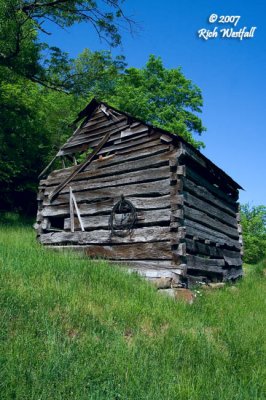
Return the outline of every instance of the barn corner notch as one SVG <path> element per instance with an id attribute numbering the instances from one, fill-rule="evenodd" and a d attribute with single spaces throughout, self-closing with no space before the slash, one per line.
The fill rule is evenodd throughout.
<path id="1" fill-rule="evenodd" d="M 103 103 L 93 101 L 79 116 L 85 119 L 80 127 L 61 149 L 62 154 L 71 156 L 83 149 L 91 148 L 92 152 L 82 164 L 54 171 L 45 179 L 41 181 L 38 198 L 39 207 L 36 227 L 39 241 L 44 244 L 55 248 L 74 247 L 85 251 L 88 256 L 106 258 L 117 264 L 126 265 L 130 268 L 151 279 L 181 276 L 183 280 L 203 278 L 210 281 L 219 281 L 233 280 L 242 276 L 242 238 L 237 199 L 240 186 L 222 170 L 180 137 L 150 125 Z"/>

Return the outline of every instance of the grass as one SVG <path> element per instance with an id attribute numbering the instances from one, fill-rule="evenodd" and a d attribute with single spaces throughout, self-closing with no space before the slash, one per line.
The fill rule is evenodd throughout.
<path id="1" fill-rule="evenodd" d="M 0 327 L 0 386 L 1 400 L 11 399 L 42 400 L 76 399 L 81 400 L 120 399 L 153 400 L 180 399 L 203 400 L 207 399 L 244 400 L 266 399 L 266 311 L 266 279 L 262 273 L 265 264 L 250 268 L 246 278 L 233 289 L 229 287 L 216 291 L 207 291 L 198 296 L 194 304 L 177 303 L 158 294 L 152 286 L 134 275 L 128 275 L 104 262 L 94 262 L 72 254 L 60 254 L 44 249 L 35 242 L 34 234 L 30 227 L 1 226 L 0 235 Z"/>

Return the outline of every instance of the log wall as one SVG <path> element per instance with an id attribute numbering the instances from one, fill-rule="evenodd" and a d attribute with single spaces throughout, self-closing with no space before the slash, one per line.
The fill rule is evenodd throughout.
<path id="1" fill-rule="evenodd" d="M 173 258 L 172 247 L 174 235 L 170 225 L 174 215 L 171 206 L 171 198 L 173 190 L 177 183 L 172 173 L 172 164 L 177 158 L 177 149 L 159 133 L 149 131 L 148 127 L 140 124 L 130 123 L 124 118 L 125 129 L 115 129 L 105 147 L 97 154 L 97 158 L 83 171 L 77 174 L 51 201 L 49 196 L 63 180 L 73 172 L 75 167 L 54 171 L 45 179 L 40 182 L 39 194 L 38 229 L 39 242 L 47 246 L 68 247 L 84 251 L 86 255 L 93 257 L 103 257 L 116 262 L 120 262 L 148 277 L 175 276 L 181 273 L 179 263 Z M 134 227 L 128 236 L 122 237 L 112 235 L 109 226 L 109 218 L 114 205 L 119 201 L 122 194 L 136 207 L 137 218 Z M 77 217 L 75 219 L 75 231 L 71 233 L 71 226 L 69 206 L 69 189 L 70 185 L 76 199 L 85 231 L 81 231 Z M 62 154 L 70 148 L 76 152 L 77 148 L 73 146 L 86 144 L 91 147 L 92 143 L 91 132 L 88 139 L 81 133 L 78 137 L 70 140 L 61 151 Z M 93 145 L 97 145 L 103 136 L 103 132 L 97 128 L 99 137 L 93 132 Z M 106 133 L 107 120 L 101 117 L 101 125 Z M 88 122 L 85 126 L 92 126 L 92 122 Z M 116 125 L 110 120 L 111 126 Z"/>
<path id="2" fill-rule="evenodd" d="M 70 248 L 81 251 L 91 257 L 101 257 L 125 265 L 150 278 L 163 277 L 170 277 L 178 280 L 181 275 L 185 280 L 189 277 L 204 277 L 210 280 L 223 280 L 236 279 L 242 275 L 242 240 L 237 201 L 238 195 L 236 185 L 233 181 L 198 152 L 175 137 L 136 121 L 123 114 L 100 105 L 93 114 L 81 126 L 60 150 L 57 156 L 74 160 L 81 152 L 98 151 L 93 160 L 76 174 L 76 165 L 54 171 L 45 179 L 41 180 L 38 197 L 38 210 L 36 227 L 39 241 L 44 245 L 60 249 Z M 109 220 L 113 207 L 120 199 L 122 195 L 136 207 L 136 221 L 130 234 L 124 237 L 113 235 L 109 227 Z M 75 197 L 80 215 L 76 214 L 73 221 L 70 210 L 70 187 Z M 111 134 L 105 144 L 99 150 L 99 146 L 107 133 Z M 72 173 L 70 182 L 65 181 Z"/>
<path id="3" fill-rule="evenodd" d="M 229 181 L 229 183 L 216 174 L 206 163 L 195 154 L 186 145 L 182 144 L 178 162 L 183 164 L 183 173 L 179 178 L 178 184 L 179 188 L 178 199 L 178 204 L 182 204 L 180 216 L 180 226 L 183 226 L 182 247 L 182 253 L 185 272 L 186 276 L 201 276 L 206 277 L 211 280 L 227 280 L 236 279 L 242 276 L 242 238 L 240 233 L 241 229 L 239 221 L 238 208 L 238 192 Z"/>

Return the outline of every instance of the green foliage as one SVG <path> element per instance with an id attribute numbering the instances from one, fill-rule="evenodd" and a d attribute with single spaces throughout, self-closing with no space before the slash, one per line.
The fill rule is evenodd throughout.
<path id="1" fill-rule="evenodd" d="M 70 124 L 75 120 L 77 114 L 93 96 L 108 101 L 118 108 L 157 126 L 178 134 L 199 148 L 204 144 L 194 139 L 192 133 L 200 134 L 205 130 L 197 114 L 201 111 L 202 99 L 200 90 L 190 81 L 185 78 L 180 69 L 166 69 L 160 58 L 150 57 L 146 66 L 142 69 L 132 68 L 125 70 L 125 60 L 123 56 L 113 57 L 109 51 L 92 52 L 86 49 L 74 60 L 58 48 L 49 46 L 39 40 L 39 32 L 45 32 L 45 22 L 49 20 L 61 27 L 68 27 L 77 23 L 86 22 L 93 24 L 99 36 L 103 36 L 113 45 L 119 44 L 121 39 L 118 27 L 121 20 L 130 25 L 131 21 L 123 14 L 120 0 L 103 0 L 99 1 L 87 0 L 40 0 L 0 0 L 0 184 L 4 189 L 0 194 L 0 209 L 11 209 L 23 207 L 30 213 L 35 211 L 35 193 L 38 181 L 37 176 L 71 134 Z"/>
<path id="2" fill-rule="evenodd" d="M 0 0 L 0 66 L 10 70 L 19 75 L 33 81 L 52 88 L 69 90 L 69 82 L 72 78 L 72 62 L 67 55 L 58 48 L 50 47 L 44 42 L 40 42 L 38 32 L 48 33 L 45 29 L 45 21 L 53 22 L 61 28 L 68 27 L 78 23 L 86 22 L 94 27 L 99 37 L 105 39 L 112 46 L 116 46 L 121 43 L 121 37 L 119 31 L 124 21 L 129 28 L 133 22 L 125 16 L 120 6 L 121 0 L 102 0 L 98 1 L 90 0 L 43 0 L 39 1 L 31 0 Z"/>
<path id="3" fill-rule="evenodd" d="M 133 68 L 128 68 L 125 72 L 119 76 L 114 89 L 114 94 L 106 97 L 106 100 L 116 107 L 152 124 L 170 131 L 179 135 L 199 149 L 204 143 L 193 138 L 192 133 L 200 134 L 205 130 L 200 119 L 197 114 L 200 113 L 203 102 L 200 89 L 183 75 L 180 68 L 172 69 L 168 69 L 164 67 L 161 59 L 151 55 L 145 67 L 141 69 Z"/>
<path id="4" fill-rule="evenodd" d="M 21 9 L 21 0 L 0 0 L 0 66 L 19 75 L 27 77 L 33 77 L 41 74 L 43 69 L 40 64 L 40 52 L 42 48 L 41 44 L 37 42 L 37 36 L 35 27 L 33 22 L 25 16 Z"/>
<path id="5" fill-rule="evenodd" d="M 76 110 L 84 105 L 81 99 L 61 93 L 50 91 L 22 78 L 15 77 L 11 73 L 6 75 L 4 70 L 0 67 L 0 185 L 3 189 L 0 194 L 0 209 L 10 209 L 23 206 L 30 213 L 32 207 L 34 212 L 36 205 L 36 191 L 39 173 L 70 135 L 71 129 L 67 126 L 76 118 Z"/>
<path id="6" fill-rule="evenodd" d="M 117 81 L 122 73 L 124 72 L 126 66 L 125 59 L 123 56 L 112 57 L 111 51 L 99 51 L 93 52 L 88 49 L 84 49 L 82 53 L 73 62 L 71 84 L 72 92 L 76 95 L 80 96 L 88 101 L 88 99 L 95 97 L 102 100 L 111 96 L 117 85 Z"/>
<path id="7" fill-rule="evenodd" d="M 266 279 L 251 273 L 233 289 L 229 286 L 222 290 L 202 293 L 192 305 L 177 303 L 158 294 L 152 286 L 134 275 L 128 275 L 102 261 L 94 262 L 74 254 L 58 254 L 37 245 L 32 231 L 28 228 L 1 227 L 0 234 L 0 342 L 0 378 L 1 400 L 18 399 L 40 399 L 51 400 L 68 399 L 153 400 L 178 399 L 265 400 L 266 380 L 265 358 L 266 354 L 265 331 L 266 318 L 265 309 Z"/>
<path id="8" fill-rule="evenodd" d="M 0 110 L 0 183 L 6 189 L 0 194 L 1 208 L 14 208 L 26 204 L 29 212 L 35 209 L 35 193 L 38 181 L 38 174 L 57 152 L 60 147 L 72 133 L 71 124 L 76 118 L 77 112 L 83 108 L 91 98 L 95 96 L 108 102 L 120 109 L 153 124 L 179 134 L 198 148 L 201 142 L 195 140 L 192 136 L 193 131 L 201 133 L 204 129 L 199 118 L 195 113 L 199 111 L 202 101 L 200 90 L 184 77 L 179 69 L 175 70 L 168 70 L 163 67 L 162 61 L 151 56 L 146 66 L 142 69 L 131 68 L 125 71 L 125 61 L 123 57 L 113 58 L 109 51 L 93 52 L 86 49 L 70 65 L 72 78 L 66 82 L 73 93 L 68 94 L 48 89 L 16 75 L 0 66 L 0 102 L 2 106 Z M 61 61 L 57 67 L 58 54 L 53 61 L 53 69 L 49 66 L 49 72 L 50 81 L 59 83 L 62 78 Z"/>
<path id="9" fill-rule="evenodd" d="M 245 204 L 241 206 L 241 221 L 243 230 L 244 248 L 244 258 L 245 262 L 249 263 L 254 264 L 266 257 L 266 206 L 261 205 L 259 206 L 250 206 L 249 204 Z"/>
<path id="10" fill-rule="evenodd" d="M 0 226 L 8 226 L 12 227 L 16 226 L 17 228 L 20 227 L 32 227 L 35 221 L 35 218 L 29 217 L 26 216 L 18 213 L 12 212 L 0 212 Z"/>
<path id="11" fill-rule="evenodd" d="M 52 90 L 36 84 L 0 66 L 0 184 L 4 189 L 0 195 L 0 209 L 22 207 L 27 206 L 27 212 L 35 211 L 36 203 L 36 190 L 38 182 L 37 177 L 46 164 L 52 159 L 74 130 L 70 127 L 76 118 L 77 114 L 87 103 L 85 96 L 91 96 L 95 93 L 102 98 L 103 93 L 109 93 L 113 90 L 112 86 L 116 77 L 124 67 L 123 58 L 119 57 L 113 59 L 110 52 L 105 51 L 92 53 L 86 48 L 71 66 L 73 74 L 72 79 L 68 83 L 75 93 L 69 94 Z M 60 66 L 49 71 L 51 80 L 55 83 L 61 70 Z M 59 58 L 55 56 L 54 67 Z M 80 75 L 85 76 L 83 80 Z"/>

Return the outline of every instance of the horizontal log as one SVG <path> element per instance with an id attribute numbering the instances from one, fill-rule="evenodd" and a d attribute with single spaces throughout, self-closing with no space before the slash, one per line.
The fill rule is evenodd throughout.
<path id="1" fill-rule="evenodd" d="M 109 132 L 110 130 L 110 139 L 108 143 L 109 146 L 119 143 L 123 143 L 124 141 L 135 140 L 145 137 L 147 138 L 148 136 L 148 130 L 140 132 L 137 132 L 133 134 L 129 138 L 121 139 L 121 132 L 123 132 L 123 128 L 128 129 L 129 125 L 125 122 L 125 123 L 119 126 L 115 125 L 111 126 Z M 102 138 L 104 133 L 100 131 L 98 133 L 88 132 L 87 133 L 80 136 L 76 140 L 71 142 L 69 147 L 74 147 L 82 144 L 86 144 L 89 146 L 87 147 L 92 147 L 96 146 L 100 142 Z M 109 130 L 105 130 L 106 132 Z"/>
<path id="2" fill-rule="evenodd" d="M 102 113 L 97 115 L 96 114 L 93 116 L 88 120 L 83 123 L 81 129 L 87 129 L 99 124 L 99 123 L 103 123 L 107 121 L 109 121 L 107 117 L 107 116 Z"/>
<path id="3" fill-rule="evenodd" d="M 153 224 L 153 226 L 157 225 L 163 222 L 170 223 L 170 219 L 171 209 L 164 209 L 162 210 L 157 210 L 138 212 L 137 215 L 137 219 L 135 225 L 141 226 L 145 226 Z M 105 215 L 87 216 L 82 218 L 83 225 L 85 229 L 108 229 L 109 225 L 109 221 L 110 213 L 109 215 Z M 71 223 L 70 218 L 66 218 L 64 222 L 64 229 L 69 231 Z M 79 225 L 77 220 L 75 218 L 75 226 L 78 227 Z"/>
<path id="4" fill-rule="evenodd" d="M 225 280 L 227 281 L 234 280 L 241 278 L 244 274 L 242 268 L 232 268 L 230 269 L 225 271 L 224 281 Z"/>
<path id="5" fill-rule="evenodd" d="M 153 169 L 169 165 L 169 152 L 166 152 L 142 159 L 141 158 L 138 162 L 134 161 L 124 162 L 118 165 L 112 166 L 108 168 L 102 168 L 87 170 L 78 174 L 71 182 L 79 181 L 89 179 L 99 179 L 121 175 L 130 177 L 132 173 L 139 171 L 143 171 L 148 170 L 152 167 Z M 72 172 L 68 169 L 66 171 L 59 174 L 59 176 L 51 177 L 47 179 L 40 182 L 40 185 L 45 186 L 50 186 L 59 184 L 61 180 Z M 168 176 L 170 172 L 168 169 Z M 99 166 L 99 162 L 97 165 Z"/>
<path id="6" fill-rule="evenodd" d="M 112 260 L 144 260 L 148 259 L 153 260 L 171 260 L 171 248 L 169 242 L 156 242 L 152 243 L 136 243 L 117 245 L 94 245 L 86 246 L 84 250 L 83 250 L 86 255 L 90 257 L 97 257 L 106 258 Z"/>
<path id="7" fill-rule="evenodd" d="M 224 275 L 225 272 L 224 272 L 223 268 L 225 264 L 224 260 L 218 259 L 209 259 L 191 255 L 187 255 L 187 269 L 189 274 L 189 270 L 197 270 L 211 272 L 218 273 Z"/>
<path id="8" fill-rule="evenodd" d="M 230 266 L 241 267 L 243 263 L 242 261 L 241 254 L 240 252 L 233 252 L 227 249 L 223 249 L 223 256 L 226 263 L 226 264 Z"/>
<path id="9" fill-rule="evenodd" d="M 148 142 L 138 145 L 133 145 L 130 147 L 122 149 L 117 149 L 119 150 L 115 151 L 117 155 L 128 155 L 132 153 L 133 152 L 139 151 L 145 149 L 151 149 L 155 146 L 159 147 L 158 148 L 163 145 L 157 141 L 146 141 Z M 170 146 L 168 146 L 168 151 L 170 148 Z"/>
<path id="10" fill-rule="evenodd" d="M 93 148 L 97 146 L 102 139 L 103 137 L 103 135 L 98 135 L 94 137 L 91 137 L 91 135 L 84 136 L 84 138 L 79 138 L 79 140 L 73 141 L 69 144 L 71 145 L 65 147 L 64 150 L 65 151 L 69 149 L 73 149 L 73 147 L 85 145 L 87 145 L 86 148 Z M 115 131 L 113 134 L 111 134 L 108 144 L 112 141 L 112 144 L 115 139 L 116 138 L 120 136 L 120 132 Z"/>
<path id="11" fill-rule="evenodd" d="M 181 274 L 183 270 L 178 267 L 170 260 L 155 260 L 148 259 L 144 260 L 108 260 L 111 264 L 115 266 L 129 268 L 130 271 L 144 271 L 143 275 L 150 277 L 154 277 L 167 276 L 173 276 L 176 274 Z M 63 245 L 51 246 L 47 245 L 46 248 L 55 251 L 62 252 L 66 252 L 73 251 L 79 253 L 85 253 L 87 248 L 91 246 L 72 245 L 62 246 Z M 102 262 L 102 259 L 94 259 L 94 262 Z"/>
<path id="12" fill-rule="evenodd" d="M 240 249 L 240 245 L 238 241 L 228 237 L 228 236 L 222 233 L 216 231 L 212 229 L 206 227 L 193 221 L 187 219 L 183 221 L 186 228 L 186 235 L 192 237 L 197 237 L 202 240 L 209 240 L 214 243 L 217 243 L 223 246 L 228 245 L 226 246 L 233 247 L 236 249 Z"/>
<path id="13" fill-rule="evenodd" d="M 240 251 L 234 251 L 226 249 L 209 244 L 209 245 L 199 242 L 199 241 L 186 238 L 185 240 L 187 252 L 193 255 L 197 255 L 210 256 L 214 258 L 224 258 L 226 263 L 229 258 L 237 260 L 237 262 L 241 261 L 240 255 Z M 240 264 L 234 264 L 237 265 L 242 265 Z"/>
<path id="14" fill-rule="evenodd" d="M 218 187 L 217 187 L 194 170 L 188 166 L 186 166 L 186 176 L 193 181 L 199 186 L 205 188 L 219 198 L 225 202 L 226 202 L 227 206 L 231 208 L 232 210 L 236 212 L 237 210 L 236 202 L 228 195 L 224 192 Z"/>
<path id="15" fill-rule="evenodd" d="M 215 166 L 202 157 L 193 149 L 184 143 L 182 143 L 182 149 L 185 150 L 185 155 L 187 155 L 189 159 L 193 160 L 194 165 L 196 170 L 201 170 L 201 174 L 206 174 L 207 180 L 212 182 L 220 187 L 222 191 L 230 193 L 237 194 L 237 189 L 231 178 L 229 177 Z"/>
<path id="16" fill-rule="evenodd" d="M 160 144 L 160 146 L 153 146 L 152 148 L 139 150 L 131 153 L 125 156 L 123 155 L 117 155 L 112 159 L 103 159 L 105 160 L 97 159 L 93 160 L 89 167 L 85 168 L 84 172 L 87 171 L 91 171 L 94 169 L 103 169 L 121 165 L 124 163 L 131 161 L 131 162 L 147 158 L 165 153 L 169 151 L 169 146 Z M 66 172 L 70 174 L 75 167 L 64 168 L 66 169 L 55 170 L 51 172 L 47 180 L 54 178 L 60 178 L 65 175 Z M 168 154 L 174 154 L 173 152 Z"/>
<path id="17" fill-rule="evenodd" d="M 202 255 L 220 258 L 224 257 L 223 256 L 222 249 L 215 246 L 208 245 L 200 242 L 198 240 L 194 240 L 186 238 L 185 240 L 187 252 L 193 255 Z"/>
<path id="18" fill-rule="evenodd" d="M 222 222 L 234 228 L 238 227 L 237 226 L 237 222 L 235 217 L 233 217 L 226 212 L 225 212 L 205 201 L 200 199 L 196 196 L 193 195 L 188 192 L 183 192 L 184 203 L 187 205 L 197 209 Z"/>
<path id="19" fill-rule="evenodd" d="M 121 144 L 106 146 L 103 149 L 99 151 L 99 155 L 111 152 L 115 152 L 118 154 L 122 154 L 134 151 L 135 150 L 142 149 L 158 145 L 160 145 L 160 140 L 156 138 L 152 139 L 149 137 L 144 137 L 144 138 L 137 140 L 138 139 L 134 140 L 127 141 L 124 143 L 123 141 Z"/>
<path id="20" fill-rule="evenodd" d="M 149 128 L 146 126 L 142 124 L 138 124 L 140 125 L 133 127 L 131 124 L 130 127 L 125 130 L 121 131 L 121 138 L 127 138 L 135 135 L 140 133 L 144 133 L 148 131 Z"/>
<path id="21" fill-rule="evenodd" d="M 159 168 L 168 166 L 168 162 L 169 156 L 169 152 L 161 154 L 139 160 L 139 162 L 134 161 L 126 162 L 107 168 L 94 169 L 80 173 L 74 178 L 73 182 L 87 180 L 92 179 L 91 183 L 96 180 L 100 180 L 104 182 L 108 182 L 108 180 L 112 180 L 119 179 L 119 177 L 123 179 L 127 178 L 133 178 L 133 177 L 143 173 L 147 175 L 152 165 L 152 170 L 155 174 L 158 170 L 160 175 L 162 171 L 159 171 Z M 64 173 L 60 173 L 59 177 L 49 178 L 44 181 L 40 181 L 42 185 L 55 185 L 59 183 L 63 178 L 69 174 L 69 170 Z M 170 171 L 168 167 L 167 176 L 170 177 Z"/>
<path id="22" fill-rule="evenodd" d="M 107 127 L 111 127 L 111 126 L 126 120 L 128 119 L 124 117 L 125 116 L 120 117 L 116 120 L 110 119 L 106 116 L 102 117 L 101 117 L 96 120 L 91 120 L 82 126 L 81 131 L 81 133 L 90 133 L 95 131 L 96 130 L 100 130 Z"/>
<path id="23" fill-rule="evenodd" d="M 123 119 L 123 120 L 119 122 L 115 122 L 109 121 L 109 125 L 108 123 L 106 127 L 99 127 L 94 129 L 90 129 L 86 131 L 81 132 L 76 136 L 74 137 L 68 142 L 66 144 L 63 148 L 73 147 L 82 143 L 88 142 L 88 144 L 91 140 L 95 140 L 97 137 L 100 141 L 106 133 L 111 133 L 111 135 L 124 129 L 128 126 L 127 119 Z"/>
<path id="24" fill-rule="evenodd" d="M 49 197 L 50 201 L 51 201 L 68 185 L 72 178 L 73 178 L 78 175 L 78 173 L 85 169 L 85 167 L 89 166 L 101 148 L 105 147 L 104 146 L 107 142 L 109 138 L 110 133 L 107 133 L 98 145 L 93 151 L 93 152 L 89 154 L 85 161 L 79 165 L 76 165 L 76 167 L 71 174 L 62 181 L 54 190 L 50 192 Z"/>
<path id="25" fill-rule="evenodd" d="M 203 200 L 212 205 L 217 207 L 223 211 L 234 217 L 236 216 L 236 212 L 237 206 L 235 205 L 230 204 L 220 199 L 204 187 L 199 184 L 192 181 L 186 177 L 187 178 L 183 180 L 183 191 L 185 192 L 187 191 L 196 196 L 200 199 Z"/>
<path id="26" fill-rule="evenodd" d="M 160 183 L 156 182 L 151 182 L 136 184 L 117 186 L 106 189 L 100 189 L 77 192 L 75 194 L 76 199 L 78 203 L 81 201 L 88 200 L 92 201 L 97 199 L 101 200 L 102 199 L 106 200 L 107 199 L 120 197 L 122 194 L 126 197 L 136 197 L 140 195 L 144 195 L 148 197 L 155 197 L 164 195 L 169 194 L 170 190 L 170 179 L 165 179 L 160 181 Z M 59 194 L 57 198 L 53 199 L 52 204 L 47 196 L 43 201 L 43 205 L 48 205 L 65 204 L 69 202 L 69 194 L 68 193 L 64 194 Z"/>
<path id="27" fill-rule="evenodd" d="M 170 207 L 170 195 L 164 195 L 166 196 L 148 198 L 134 197 L 130 197 L 130 200 L 134 206 L 138 210 L 147 210 L 166 209 Z M 115 198 L 99 201 L 92 203 L 82 203 L 78 204 L 81 216 L 90 215 L 97 215 L 103 213 L 110 213 L 110 212 L 114 205 L 119 199 L 119 197 Z M 69 216 L 69 205 L 67 204 L 65 205 L 58 205 L 46 206 L 40 211 L 40 215 L 44 217 L 55 216 Z"/>
<path id="28" fill-rule="evenodd" d="M 68 147 L 67 144 L 58 152 L 57 156 L 73 155 L 73 154 L 87 151 L 90 147 L 94 149 L 99 143 L 103 137 L 103 135 L 92 137 L 89 135 L 90 136 L 86 137 L 82 140 L 80 139 L 74 142 L 69 142 L 69 143 Z M 111 130 L 110 133 L 111 138 L 112 142 L 110 142 L 110 146 L 111 144 L 115 138 L 119 137 L 121 128 L 117 128 L 116 130 Z M 108 144 L 109 146 L 109 141 Z"/>
<path id="29" fill-rule="evenodd" d="M 167 143 L 172 143 L 173 140 L 171 136 L 164 134 L 163 133 L 160 137 L 160 140 Z"/>
<path id="30" fill-rule="evenodd" d="M 161 276 L 170 276 L 167 274 L 175 274 L 179 275 L 182 274 L 183 270 L 177 266 L 170 260 L 157 260 L 159 261 L 153 260 L 148 259 L 146 260 L 125 260 L 121 261 L 117 260 L 113 261 L 112 263 L 119 266 L 127 266 L 132 270 L 139 271 L 143 271 L 143 275 L 152 277 L 151 275 L 147 275 L 148 271 L 151 271 L 153 275 L 155 273 L 154 277 L 160 276 L 156 274 L 162 274 Z"/>
<path id="31" fill-rule="evenodd" d="M 79 143 L 86 140 L 87 141 L 92 141 L 96 139 L 98 139 L 103 136 L 102 135 L 101 133 L 97 132 L 93 134 L 92 135 L 88 129 L 86 129 L 83 128 L 78 130 L 77 134 L 76 134 L 69 138 L 69 140 L 67 141 L 63 147 L 64 148 L 70 147 Z M 116 127 L 112 126 L 114 127 L 110 127 L 110 130 L 114 129 Z M 110 124 L 110 123 L 111 122 L 107 123 Z M 98 124 L 94 125 L 97 126 L 97 125 Z"/>
<path id="32" fill-rule="evenodd" d="M 106 243 L 110 244 L 127 243 L 134 243 L 170 241 L 171 235 L 170 231 L 168 227 L 149 227 L 147 228 L 143 228 L 133 229 L 131 233 L 127 237 L 122 237 L 111 235 L 111 232 L 108 230 L 98 230 L 87 232 L 78 231 L 74 232 L 61 232 L 42 234 L 39 239 L 42 244 L 78 244 L 82 245 L 89 244 L 102 244 Z"/>
<path id="33" fill-rule="evenodd" d="M 88 127 L 92 127 L 99 124 L 99 123 L 109 121 L 107 117 L 101 111 L 100 113 L 96 112 L 95 114 L 88 119 L 85 119 L 81 125 L 68 140 L 67 142 L 68 142 L 74 138 L 75 138 L 80 134 L 81 134 L 85 126 L 88 130 Z"/>
<path id="34" fill-rule="evenodd" d="M 136 171 L 120 175 L 116 175 L 104 177 L 91 178 L 91 179 L 79 181 L 77 180 L 73 181 L 71 180 L 67 186 L 60 191 L 61 194 L 69 192 L 69 186 L 71 186 L 73 192 L 96 189 L 101 188 L 108 187 L 112 187 L 122 185 L 126 185 L 135 183 L 138 184 L 140 183 L 158 180 L 158 185 L 160 185 L 160 180 L 169 178 L 170 174 L 169 167 L 167 166 L 156 168 L 151 168 L 146 170 L 140 171 Z M 57 186 L 49 186 L 45 191 L 45 195 L 49 195 Z"/>
<path id="35" fill-rule="evenodd" d="M 207 166 L 206 162 L 203 157 L 199 156 L 196 152 L 184 143 L 181 144 L 182 152 L 182 157 L 187 156 L 190 158 L 191 158 L 202 167 L 205 168 L 207 168 Z"/>
<path id="36" fill-rule="evenodd" d="M 209 216 L 204 212 L 195 209 L 191 207 L 184 206 L 183 209 L 185 218 L 195 221 L 205 226 L 207 226 L 231 237 L 238 240 L 239 236 L 237 229 L 238 228 L 234 228 L 230 227 L 223 223 Z"/>

